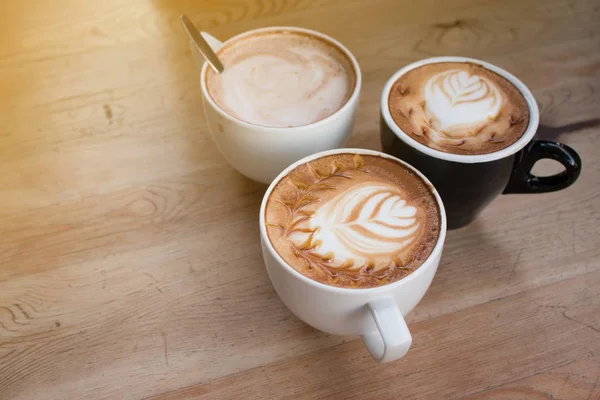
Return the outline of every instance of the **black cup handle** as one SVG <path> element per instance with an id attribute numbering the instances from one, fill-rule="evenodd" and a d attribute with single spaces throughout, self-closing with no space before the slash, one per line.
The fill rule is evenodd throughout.
<path id="1" fill-rule="evenodd" d="M 503 193 L 505 194 L 516 193 L 536 193 L 551 192 L 561 190 L 573 184 L 579 177 L 581 170 L 581 159 L 577 152 L 568 146 L 557 142 L 542 140 L 536 140 L 524 148 L 517 157 L 513 170 L 508 183 Z M 531 173 L 531 170 L 537 161 L 546 158 L 556 160 L 564 166 L 565 170 L 557 174 L 551 176 L 543 177 L 536 176 Z"/>

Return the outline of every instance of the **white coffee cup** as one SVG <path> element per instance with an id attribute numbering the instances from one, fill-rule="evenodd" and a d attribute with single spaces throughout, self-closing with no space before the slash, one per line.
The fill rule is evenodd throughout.
<path id="1" fill-rule="evenodd" d="M 288 165 L 303 157 L 324 150 L 343 147 L 351 134 L 361 86 L 361 74 L 359 66 L 355 58 L 349 50 L 333 38 L 315 31 L 294 27 L 270 27 L 248 31 L 233 37 L 222 43 L 205 32 L 201 33 L 215 52 L 223 45 L 259 33 L 284 30 L 312 35 L 332 44 L 345 54 L 351 62 L 356 77 L 353 91 L 348 101 L 338 110 L 328 117 L 310 124 L 296 127 L 268 127 L 252 124 L 233 117 L 221 109 L 210 96 L 206 84 L 206 75 L 209 65 L 203 62 L 202 57 L 192 44 L 191 49 L 197 65 L 201 66 L 200 82 L 206 119 L 212 136 L 224 158 L 240 173 L 254 180 L 268 184 Z"/>
<path id="2" fill-rule="evenodd" d="M 429 181 L 418 171 L 409 165 L 391 156 L 376 151 L 361 149 L 338 149 L 323 152 L 309 156 L 292 164 L 277 176 L 265 193 L 260 210 L 259 222 L 263 257 L 269 277 L 281 300 L 298 318 L 315 328 L 328 333 L 339 335 L 361 335 L 369 353 L 377 362 L 388 362 L 404 356 L 410 347 L 412 338 L 404 318 L 417 304 L 425 294 L 431 283 L 439 263 L 446 234 L 446 214 L 441 200 L 436 190 L 430 186 L 440 208 L 440 233 L 432 253 L 419 268 L 404 278 L 392 283 L 373 288 L 343 288 L 326 285 L 306 277 L 288 265 L 276 251 L 268 238 L 265 220 L 265 214 L 267 201 L 276 184 L 297 166 L 307 162 L 327 155 L 344 153 L 381 156 L 401 163 L 412 170 L 429 185 Z"/>

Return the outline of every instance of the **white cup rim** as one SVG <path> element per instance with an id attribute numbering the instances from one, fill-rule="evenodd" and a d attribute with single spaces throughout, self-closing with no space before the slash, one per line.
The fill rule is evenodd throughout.
<path id="1" fill-rule="evenodd" d="M 278 31 L 286 31 L 297 32 L 317 37 L 325 41 L 338 48 L 350 61 L 354 70 L 355 76 L 355 84 L 351 95 L 342 106 L 332 114 L 327 117 L 313 123 L 291 127 L 273 127 L 255 124 L 244 121 L 231 115 L 218 106 L 210 95 L 206 86 L 206 75 L 209 65 L 205 62 L 201 69 L 200 80 L 202 94 L 206 100 L 222 117 L 239 125 L 264 131 L 276 131 L 284 129 L 290 133 L 296 132 L 301 133 L 307 130 L 311 130 L 325 124 L 340 113 L 349 108 L 353 105 L 359 95 L 362 82 L 361 71 L 358 62 L 353 54 L 342 43 L 331 37 L 320 32 L 304 28 L 292 26 L 275 26 L 249 30 L 229 38 L 222 43 L 224 45 L 248 36 L 263 32 Z"/>
<path id="2" fill-rule="evenodd" d="M 299 279 L 314 287 L 334 293 L 349 295 L 362 295 L 369 293 L 386 292 L 397 288 L 402 285 L 407 284 L 416 279 L 421 275 L 426 273 L 426 264 L 430 264 L 437 254 L 441 254 L 445 239 L 447 228 L 446 212 L 441 197 L 431 182 L 419 171 L 409 164 L 393 156 L 377 151 L 365 149 L 348 148 L 330 150 L 319 152 L 303 158 L 290 165 L 279 174 L 272 182 L 269 186 L 265 194 L 261 203 L 259 219 L 260 230 L 260 234 L 267 250 L 274 259 L 285 269 L 286 269 Z M 267 201 L 270 195 L 277 183 L 296 167 L 312 160 L 322 157 L 335 154 L 346 154 L 344 153 L 379 156 L 392 160 L 401 164 L 408 168 L 421 178 L 428 186 L 436 199 L 440 213 L 440 231 L 435 245 L 427 259 L 414 271 L 408 275 L 396 281 L 381 286 L 366 288 L 345 288 L 328 285 L 309 278 L 299 272 L 292 267 L 277 253 L 269 239 L 267 232 L 265 220 L 265 213 Z"/>
<path id="3" fill-rule="evenodd" d="M 515 76 L 500 67 L 484 61 L 472 58 L 453 56 L 443 56 L 424 59 L 405 66 L 392 75 L 385 84 L 381 97 L 380 106 L 384 121 L 397 137 L 408 145 L 423 153 L 436 158 L 459 163 L 477 163 L 495 161 L 509 156 L 519 151 L 531 141 L 537 130 L 539 122 L 539 109 L 534 97 L 528 87 Z M 440 62 L 468 62 L 480 65 L 502 76 L 514 85 L 524 97 L 529 109 L 530 115 L 528 127 L 520 138 L 514 143 L 507 147 L 492 153 L 473 155 L 465 155 L 449 153 L 431 148 L 417 141 L 405 133 L 394 121 L 389 110 L 388 98 L 392 87 L 399 77 L 413 69 L 425 65 Z"/>

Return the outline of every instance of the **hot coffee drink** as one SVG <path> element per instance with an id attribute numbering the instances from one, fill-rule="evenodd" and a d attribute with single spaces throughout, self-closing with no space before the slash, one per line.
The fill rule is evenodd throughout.
<path id="1" fill-rule="evenodd" d="M 518 89 L 504 77 L 480 65 L 469 62 L 438 62 L 422 65 L 410 70 L 398 78 L 390 91 L 388 100 L 389 110 L 394 122 L 409 136 L 422 144 L 434 149 L 449 153 L 471 155 L 492 153 L 507 147 L 516 142 L 525 132 L 529 123 L 529 109 L 524 97 Z"/>
<path id="2" fill-rule="evenodd" d="M 218 74 L 210 69 L 207 74 L 207 87 L 210 95 L 219 107 L 232 116 L 252 124 L 270 127 L 294 127 L 310 124 L 328 117 L 341 108 L 351 96 L 356 83 L 356 77 L 352 63 L 343 51 L 330 42 L 313 35 L 294 31 L 279 30 L 258 33 L 238 39 L 224 45 L 217 53 L 225 68 L 224 73 Z"/>
<path id="3" fill-rule="evenodd" d="M 417 269 L 430 255 L 437 242 L 441 227 L 440 209 L 430 186 L 404 164 L 380 156 L 343 153 L 321 157 L 298 166 L 276 184 L 266 203 L 265 216 L 268 237 L 275 250 L 296 271 L 316 281 L 337 287 L 363 288 L 380 286 L 399 280 Z"/>

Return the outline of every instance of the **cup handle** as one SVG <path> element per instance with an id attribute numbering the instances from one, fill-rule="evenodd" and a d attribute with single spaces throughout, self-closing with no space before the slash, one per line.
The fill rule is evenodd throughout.
<path id="1" fill-rule="evenodd" d="M 200 70 L 205 62 L 204 58 L 190 39 L 189 41 L 189 45 L 196 67 Z M 206 41 L 215 53 L 221 46 L 222 48 L 223 43 L 211 35 L 205 32 L 200 32 L 201 35 Z"/>
<path id="2" fill-rule="evenodd" d="M 372 332 L 367 333 L 362 336 L 364 343 L 372 357 L 378 362 L 383 363 L 395 360 L 404 356 L 410 348 L 412 342 L 412 338 L 403 316 L 394 301 L 390 297 L 369 302 L 367 306 L 377 326 L 377 330 Z"/>
<path id="3" fill-rule="evenodd" d="M 561 190 L 573 184 L 579 177 L 581 170 L 581 158 L 575 150 L 568 146 L 557 142 L 542 140 L 536 140 L 522 150 L 515 163 L 511 176 L 503 194 L 520 193 L 536 193 L 551 192 Z M 536 176 L 531 173 L 531 170 L 537 161 L 544 158 L 556 160 L 564 166 L 565 170 L 555 175 L 544 177 Z"/>

